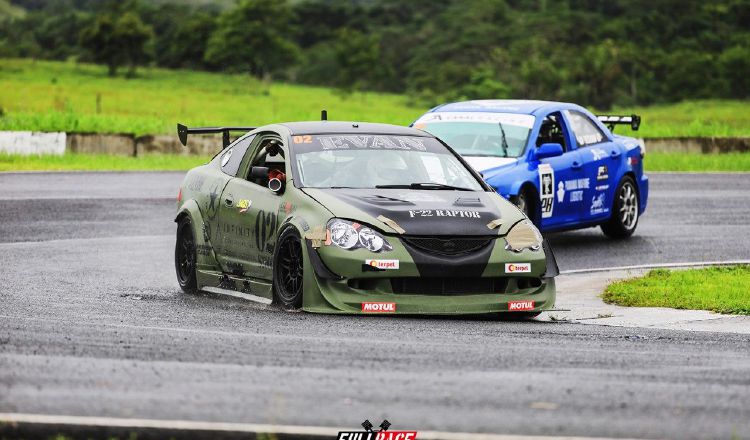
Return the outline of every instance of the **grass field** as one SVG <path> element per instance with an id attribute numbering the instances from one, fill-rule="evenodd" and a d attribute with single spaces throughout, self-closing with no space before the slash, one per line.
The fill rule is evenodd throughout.
<path id="1" fill-rule="evenodd" d="M 34 156 L 9 155 L 0 153 L 0 171 L 33 171 L 78 170 L 78 171 L 133 170 L 155 171 L 162 170 L 186 170 L 206 162 L 210 157 L 175 155 L 148 155 L 136 157 L 76 154 Z M 667 171 L 686 172 L 750 172 L 750 153 L 712 154 L 648 153 L 644 162 L 647 172 Z"/>
<path id="2" fill-rule="evenodd" d="M 644 166 L 646 171 L 681 172 L 750 172 L 750 153 L 701 154 L 671 153 L 667 153 L 647 152 L 644 161 Z"/>
<path id="3" fill-rule="evenodd" d="M 0 106 L 5 114 L 0 119 L 0 130 L 73 131 L 146 134 L 172 133 L 177 122 L 193 125 L 259 125 L 273 122 L 318 119 L 321 109 L 328 109 L 331 119 L 381 122 L 407 125 L 422 114 L 427 108 L 411 106 L 405 96 L 373 93 L 343 95 L 331 89 L 278 83 L 266 84 L 245 75 L 233 75 L 159 69 L 141 69 L 136 79 L 109 78 L 104 67 L 95 65 L 14 59 L 0 59 Z M 612 112 L 635 113 L 643 115 L 642 129 L 634 134 L 640 137 L 681 136 L 750 136 L 750 105 L 745 101 L 723 101 L 711 100 L 641 108 L 623 108 Z M 630 134 L 630 130 L 618 129 L 619 133 Z"/>
<path id="4" fill-rule="evenodd" d="M 750 295 L 748 291 L 750 284 L 750 266 L 736 266 L 672 271 L 662 269 L 650 271 L 643 277 L 617 282 L 608 286 L 603 296 L 605 302 L 627 306 L 650 307 L 665 307 L 683 309 L 706 310 L 725 313 L 750 315 Z"/>
<path id="5" fill-rule="evenodd" d="M 0 105 L 6 114 L 0 118 L 0 130 L 72 131 L 147 134 L 173 133 L 177 122 L 193 125 L 262 125 L 274 122 L 319 119 L 321 109 L 328 109 L 330 119 L 368 121 L 407 124 L 417 118 L 425 109 L 408 107 L 405 96 L 365 93 L 344 96 L 330 89 L 277 83 L 267 84 L 245 75 L 233 75 L 159 69 L 141 69 L 136 79 L 109 78 L 103 66 L 56 62 L 0 59 Z"/>
<path id="6" fill-rule="evenodd" d="M 47 155 L 43 156 L 27 156 L 0 154 L 0 172 L 7 171 L 157 171 L 186 170 L 207 162 L 211 157 L 172 155 L 146 155 L 138 157 L 131 157 L 104 155 L 67 154 L 60 156 Z"/>

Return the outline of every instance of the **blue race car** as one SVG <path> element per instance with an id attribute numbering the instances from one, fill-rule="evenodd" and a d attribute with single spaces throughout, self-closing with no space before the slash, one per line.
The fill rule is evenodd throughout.
<path id="1" fill-rule="evenodd" d="M 626 238 L 635 231 L 639 217 L 646 209 L 648 193 L 648 178 L 643 171 L 644 147 L 637 139 L 613 134 L 614 125 L 626 124 L 636 131 L 641 123 L 639 116 L 595 116 L 580 106 L 568 103 L 516 100 L 477 100 L 439 105 L 428 112 L 411 125 L 435 135 L 459 153 L 501 195 L 512 201 L 544 232 L 576 229 L 600 225 L 607 237 Z"/>

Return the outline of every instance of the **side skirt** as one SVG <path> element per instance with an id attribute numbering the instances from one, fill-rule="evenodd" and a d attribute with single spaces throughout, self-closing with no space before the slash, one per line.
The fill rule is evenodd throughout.
<path id="1" fill-rule="evenodd" d="M 197 270 L 198 289 L 203 291 L 231 296 L 266 304 L 271 304 L 273 297 L 272 283 L 267 281 L 233 275 L 217 271 L 209 271 Z"/>

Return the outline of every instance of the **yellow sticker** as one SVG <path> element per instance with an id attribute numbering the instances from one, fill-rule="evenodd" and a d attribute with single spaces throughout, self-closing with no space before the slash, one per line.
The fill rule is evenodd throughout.
<path id="1" fill-rule="evenodd" d="M 242 199 L 238 201 L 237 206 L 239 209 L 239 213 L 244 213 L 248 210 L 252 203 L 250 200 L 244 199 Z"/>

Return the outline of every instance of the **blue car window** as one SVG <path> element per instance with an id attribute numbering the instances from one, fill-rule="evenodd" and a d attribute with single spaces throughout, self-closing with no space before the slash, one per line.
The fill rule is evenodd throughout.
<path id="1" fill-rule="evenodd" d="M 570 151 L 566 137 L 561 122 L 562 120 L 559 112 L 548 114 L 541 124 L 539 134 L 536 141 L 536 146 L 538 147 L 545 143 L 557 143 L 561 144 L 565 152 Z"/>
<path id="2" fill-rule="evenodd" d="M 570 111 L 566 110 L 566 115 L 570 122 L 572 131 L 579 147 L 583 147 L 596 144 L 601 143 L 607 140 L 603 132 L 583 113 L 576 111 Z"/>

